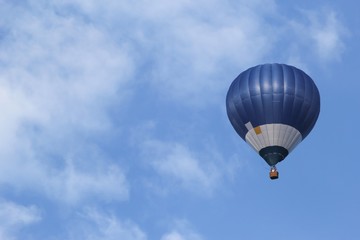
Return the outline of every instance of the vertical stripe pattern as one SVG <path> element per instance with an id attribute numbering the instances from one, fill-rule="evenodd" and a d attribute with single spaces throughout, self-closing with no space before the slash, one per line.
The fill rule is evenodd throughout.
<path id="1" fill-rule="evenodd" d="M 299 131 L 304 140 L 314 126 L 320 111 L 320 97 L 319 92 L 313 80 L 305 73 L 301 70 L 292 66 L 281 64 L 264 64 L 250 68 L 239 75 L 232 83 L 228 91 L 226 99 L 227 114 L 231 123 L 236 131 L 244 140 L 247 133 L 249 124 L 254 127 L 269 124 L 282 124 L 290 126 Z"/>

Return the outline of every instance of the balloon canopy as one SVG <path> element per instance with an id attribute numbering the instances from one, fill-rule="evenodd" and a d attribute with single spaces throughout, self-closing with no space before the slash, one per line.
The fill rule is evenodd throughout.
<path id="1" fill-rule="evenodd" d="M 274 166 L 285 158 L 310 132 L 313 128 L 319 115 L 320 109 L 320 97 L 318 89 L 312 79 L 303 71 L 295 67 L 284 64 L 263 64 L 248 69 L 240 74 L 232 83 L 228 91 L 226 99 L 226 105 L 228 117 L 232 125 L 241 138 L 251 145 L 270 166 Z"/>

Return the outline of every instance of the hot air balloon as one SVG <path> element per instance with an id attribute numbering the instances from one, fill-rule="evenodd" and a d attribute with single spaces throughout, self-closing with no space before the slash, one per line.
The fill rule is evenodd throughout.
<path id="1" fill-rule="evenodd" d="M 313 80 L 303 71 L 293 66 L 274 63 L 276 64 L 264 64 L 252 67 L 243 72 L 234 80 L 229 88 L 226 98 L 227 115 L 232 125 L 240 137 L 248 143 L 267 163 L 270 167 L 270 179 L 277 179 L 279 175 L 275 165 L 285 159 L 288 155 L 299 143 L 305 139 L 313 128 L 318 118 L 320 110 L 320 97 L 318 89 Z"/>

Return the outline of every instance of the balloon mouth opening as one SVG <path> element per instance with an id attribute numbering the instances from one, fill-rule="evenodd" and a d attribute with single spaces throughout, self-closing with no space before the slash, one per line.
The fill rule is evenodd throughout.
<path id="1" fill-rule="evenodd" d="M 285 159 L 289 152 L 288 151 L 286 148 L 279 146 L 271 146 L 263 148 L 259 151 L 259 155 L 266 161 L 269 166 L 274 166 L 278 163 Z"/>

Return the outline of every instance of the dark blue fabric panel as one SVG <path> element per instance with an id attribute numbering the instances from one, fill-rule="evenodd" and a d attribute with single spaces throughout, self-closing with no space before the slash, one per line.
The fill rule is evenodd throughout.
<path id="1" fill-rule="evenodd" d="M 261 65 L 260 70 L 259 78 L 261 93 L 263 107 L 262 112 L 262 116 L 263 114 L 265 118 L 265 122 L 272 122 L 273 120 L 273 114 L 272 93 L 273 92 L 272 85 L 271 65 Z"/>
<path id="2" fill-rule="evenodd" d="M 273 66 L 272 71 L 272 77 L 273 79 L 277 79 L 277 81 L 272 81 L 272 85 L 273 91 L 272 95 L 273 95 L 273 111 L 274 116 L 273 121 L 276 122 L 280 122 L 282 119 L 283 108 L 284 98 L 284 82 L 283 69 L 281 65 L 277 64 Z"/>
<path id="3" fill-rule="evenodd" d="M 255 117 L 254 119 L 255 120 L 249 119 L 254 127 L 257 126 L 261 125 L 261 123 L 265 121 L 264 115 L 263 112 L 262 95 L 259 94 L 259 95 L 252 96 L 251 99 Z"/>
<path id="4" fill-rule="evenodd" d="M 229 89 L 226 100 L 227 112 L 230 120 L 235 129 L 243 139 L 248 131 L 245 125 L 248 121 L 255 127 L 260 125 L 272 123 L 283 123 L 294 127 L 302 134 L 303 140 L 314 126 L 320 111 L 320 97 L 319 92 L 315 84 L 311 78 L 301 70 L 289 65 L 281 64 L 266 64 L 253 67 L 243 72 L 234 80 Z"/>
<path id="5" fill-rule="evenodd" d="M 276 122 L 280 122 L 282 120 L 283 104 L 284 98 L 284 94 L 279 93 L 275 93 L 271 96 L 273 96 L 273 121 Z"/>
<path id="6" fill-rule="evenodd" d="M 266 115 L 262 114 L 263 109 L 262 98 L 262 94 L 259 81 L 261 77 L 259 74 L 260 74 L 260 70 L 261 66 L 256 66 L 258 67 L 254 67 L 251 71 L 249 71 L 251 74 L 247 80 L 249 86 L 250 92 L 250 98 L 252 106 L 253 112 L 252 118 L 247 122 L 251 121 L 251 122 L 253 126 L 257 126 L 261 124 L 261 122 L 265 122 L 265 116 Z M 253 79 L 252 81 L 250 80 Z"/>
<path id="7" fill-rule="evenodd" d="M 302 110 L 306 113 L 303 121 L 298 123 L 300 124 L 302 128 L 306 128 L 306 126 L 314 126 L 318 117 L 319 113 L 317 106 L 320 106 L 320 96 L 318 90 L 315 85 L 312 86 L 307 88 L 309 92 L 308 98 L 306 98 L 307 100 L 310 99 L 309 104 L 308 110 Z M 310 129 L 309 129 L 305 136 L 312 130 Z M 317 113 L 316 117 L 312 114 Z"/>
<path id="8" fill-rule="evenodd" d="M 272 71 L 272 78 L 277 80 L 272 81 L 273 85 L 273 93 L 277 94 L 278 93 L 282 94 L 284 91 L 284 78 L 283 69 L 281 65 L 277 64 L 273 66 Z"/>
<path id="9" fill-rule="evenodd" d="M 234 128 L 240 136 L 242 136 L 246 134 L 247 129 L 242 127 L 245 123 L 243 122 L 243 118 L 241 117 L 241 113 L 245 112 L 245 110 L 242 105 L 241 96 L 238 92 L 235 92 L 239 89 L 238 84 L 239 86 L 239 81 L 234 81 L 229 89 L 227 96 L 227 111 L 229 118 L 230 121 Z M 228 99 L 231 95 L 231 100 Z"/>
<path id="10" fill-rule="evenodd" d="M 312 85 L 309 84 L 309 81 L 306 81 L 306 77 L 303 73 L 301 77 L 302 79 L 301 83 L 302 82 L 304 83 L 304 87 L 302 88 L 304 91 L 303 93 L 299 94 L 296 95 L 299 96 L 303 96 L 301 109 L 300 109 L 298 118 L 297 119 L 296 125 L 300 125 L 305 122 L 305 120 L 308 114 L 306 113 L 308 113 L 311 106 L 313 90 Z"/>
<path id="11" fill-rule="evenodd" d="M 278 122 L 286 124 L 290 123 L 292 119 L 292 114 L 291 116 L 293 105 L 295 104 L 293 104 L 295 99 L 294 96 L 296 95 L 286 94 L 286 92 L 283 96 L 283 113 L 281 117 L 282 119 Z"/>
<path id="12" fill-rule="evenodd" d="M 248 83 L 248 81 L 247 81 L 250 77 L 250 71 L 246 71 L 248 72 L 244 72 L 240 78 L 242 79 L 242 81 L 238 81 L 238 85 L 234 86 L 237 88 L 236 91 L 237 92 L 239 93 L 242 99 L 245 99 L 250 97 Z"/>

